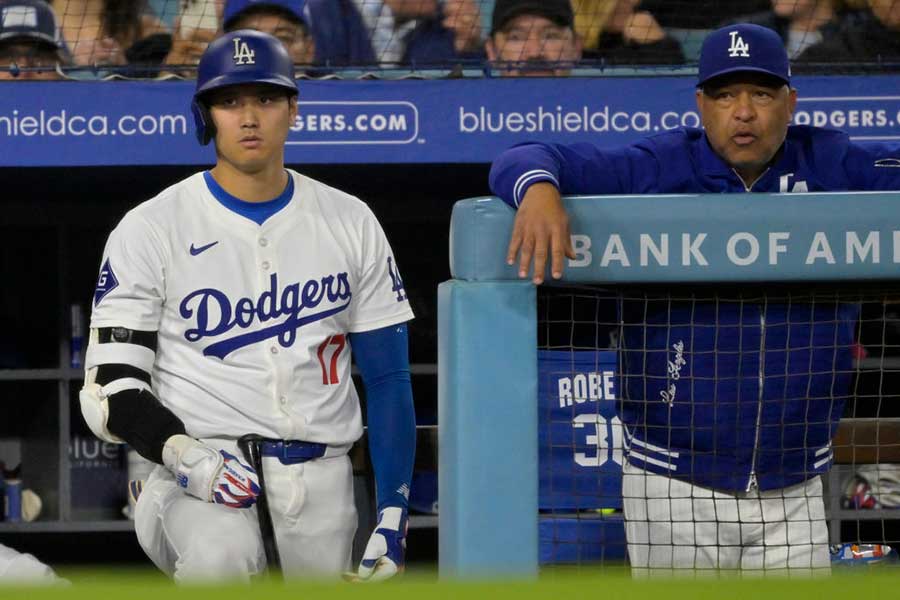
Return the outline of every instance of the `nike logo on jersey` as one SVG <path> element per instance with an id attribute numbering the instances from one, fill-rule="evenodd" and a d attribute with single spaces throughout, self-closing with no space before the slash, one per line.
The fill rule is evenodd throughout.
<path id="1" fill-rule="evenodd" d="M 189 251 L 192 256 L 196 256 L 208 249 L 219 243 L 220 242 L 216 241 L 196 248 L 192 242 L 191 246 Z"/>
<path id="2" fill-rule="evenodd" d="M 225 293 L 213 288 L 203 288 L 188 294 L 182 301 L 179 308 L 180 315 L 185 319 L 195 318 L 196 327 L 187 329 L 184 333 L 185 339 L 193 343 L 208 337 L 220 336 L 235 328 L 248 329 L 258 322 L 262 323 L 287 316 L 283 322 L 215 342 L 204 349 L 202 354 L 222 359 L 235 350 L 276 336 L 281 347 L 290 347 L 295 341 L 300 327 L 332 316 L 348 308 L 352 294 L 347 272 L 337 274 L 288 285 L 280 291 L 276 274 L 270 275 L 270 287 L 256 299 L 242 297 L 233 304 Z M 333 305 L 329 308 L 312 314 L 307 312 L 318 307 L 325 301 Z"/>

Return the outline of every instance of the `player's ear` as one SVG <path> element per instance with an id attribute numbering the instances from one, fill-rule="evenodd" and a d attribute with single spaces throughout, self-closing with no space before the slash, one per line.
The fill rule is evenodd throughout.
<path id="1" fill-rule="evenodd" d="M 297 117 L 298 111 L 298 95 L 293 95 L 289 97 L 289 111 L 292 124 Z"/>

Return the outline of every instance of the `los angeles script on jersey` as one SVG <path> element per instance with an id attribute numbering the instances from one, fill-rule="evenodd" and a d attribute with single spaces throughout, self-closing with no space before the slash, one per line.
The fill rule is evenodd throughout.
<path id="1" fill-rule="evenodd" d="M 297 329 L 303 326 L 332 316 L 348 308 L 352 294 L 347 273 L 341 272 L 306 281 L 289 284 L 279 291 L 277 273 L 270 275 L 270 287 L 256 299 L 244 297 L 233 303 L 223 291 L 212 288 L 202 288 L 188 294 L 181 302 L 178 313 L 185 319 L 194 319 L 196 327 L 187 329 L 183 336 L 190 342 L 196 342 L 208 337 L 220 336 L 236 328 L 243 330 L 252 327 L 256 322 L 263 323 L 284 316 L 288 317 L 282 322 L 218 341 L 204 348 L 203 355 L 223 359 L 234 350 L 277 336 L 281 347 L 290 347 L 296 339 Z M 326 300 L 332 307 L 310 314 L 300 314 L 317 308 Z"/>

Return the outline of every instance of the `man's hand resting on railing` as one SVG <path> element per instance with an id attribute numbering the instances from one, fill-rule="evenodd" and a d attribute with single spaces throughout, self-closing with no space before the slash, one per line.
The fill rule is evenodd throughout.
<path id="1" fill-rule="evenodd" d="M 529 270 L 533 265 L 532 281 L 536 284 L 543 283 L 549 256 L 551 265 L 551 275 L 555 280 L 562 277 L 565 258 L 575 259 L 575 254 L 570 237 L 569 220 L 562 202 L 559 190 L 548 182 L 540 182 L 529 187 L 517 211 L 507 255 L 507 264 L 514 265 L 518 256 L 518 274 L 521 279 L 527 277 Z"/>

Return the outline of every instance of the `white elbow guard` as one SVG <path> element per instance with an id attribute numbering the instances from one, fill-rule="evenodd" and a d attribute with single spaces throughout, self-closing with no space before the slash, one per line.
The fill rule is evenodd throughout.
<path id="1" fill-rule="evenodd" d="M 108 398 L 123 391 L 150 389 L 150 373 L 155 357 L 154 349 L 132 342 L 131 338 L 136 332 L 122 328 L 114 328 L 126 337 L 124 342 L 117 341 L 113 336 L 113 329 L 102 330 L 107 334 L 105 339 L 101 339 L 100 330 L 91 328 L 85 360 L 86 370 L 84 384 L 79 394 L 80 407 L 84 418 L 90 429 L 98 438 L 111 443 L 126 443 L 123 439 L 115 435 L 108 429 L 109 409 Z M 121 364 L 131 367 L 124 375 L 114 371 L 98 378 L 99 369 L 107 369 Z"/>
<path id="2" fill-rule="evenodd" d="M 79 399 L 82 414 L 88 426 L 96 436 L 104 441 L 112 443 L 124 443 L 124 441 L 113 434 L 107 429 L 107 424 L 109 412 L 108 399 L 103 393 L 101 385 L 90 381 L 79 391 Z"/>

